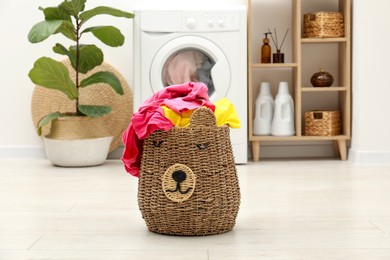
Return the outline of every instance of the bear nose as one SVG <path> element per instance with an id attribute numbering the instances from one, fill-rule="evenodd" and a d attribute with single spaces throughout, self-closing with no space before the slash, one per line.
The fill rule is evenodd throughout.
<path id="1" fill-rule="evenodd" d="M 178 183 L 179 183 L 183 182 L 186 178 L 186 174 L 185 172 L 181 170 L 176 170 L 178 171 L 174 171 L 172 174 L 172 178 Z"/>

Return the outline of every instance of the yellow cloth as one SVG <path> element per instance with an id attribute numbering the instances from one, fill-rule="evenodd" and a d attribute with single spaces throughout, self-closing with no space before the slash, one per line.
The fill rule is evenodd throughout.
<path id="1" fill-rule="evenodd" d="M 193 111 L 191 110 L 189 110 L 183 113 L 184 114 L 177 113 L 169 108 L 165 106 L 162 106 L 162 109 L 163 107 L 165 117 L 166 117 L 177 127 L 186 127 L 189 125 L 190 121 L 190 117 Z"/>
<path id="2" fill-rule="evenodd" d="M 232 103 L 226 98 L 222 98 L 222 99 L 218 101 L 213 105 L 215 105 L 215 109 L 214 113 L 216 117 L 217 126 L 228 125 L 232 128 L 240 128 L 240 121 L 238 117 L 237 113 Z M 193 111 L 187 111 L 182 114 L 177 113 L 165 106 L 162 106 L 165 116 L 177 127 L 185 127 L 189 126 L 190 122 L 190 118 Z"/>
<path id="3" fill-rule="evenodd" d="M 222 99 L 218 101 L 214 104 L 215 106 L 215 110 L 214 112 L 216 117 L 217 125 L 217 126 L 228 125 L 232 128 L 240 128 L 240 121 L 237 113 L 234 106 L 230 101 L 230 100 L 226 98 L 222 98 Z"/>

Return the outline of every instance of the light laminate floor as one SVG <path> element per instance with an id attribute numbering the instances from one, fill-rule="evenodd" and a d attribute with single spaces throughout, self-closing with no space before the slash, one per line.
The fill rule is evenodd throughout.
<path id="1" fill-rule="evenodd" d="M 0 159 L 0 260 L 36 259 L 113 259 L 148 259 L 193 260 L 287 259 L 390 259 L 390 166 L 359 166 L 337 160 L 285 161 L 265 161 L 237 166 L 241 189 L 241 205 L 236 226 L 233 231 L 220 235 L 201 237 L 177 237 L 154 234 L 147 230 L 137 206 L 137 179 L 127 174 L 120 161 L 107 161 L 103 166 L 87 168 L 65 168 L 53 167 L 45 160 Z"/>

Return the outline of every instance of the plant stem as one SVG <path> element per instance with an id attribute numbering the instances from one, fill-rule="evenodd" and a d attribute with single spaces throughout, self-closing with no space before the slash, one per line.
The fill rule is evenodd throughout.
<path id="1" fill-rule="evenodd" d="M 80 22 L 79 18 L 76 18 L 76 66 L 75 64 L 76 70 L 76 78 L 75 83 L 76 81 L 76 87 L 78 91 L 79 89 L 79 63 L 80 53 L 79 49 L 80 43 L 80 36 L 81 38 L 80 31 Z M 81 113 L 78 108 L 79 106 L 79 99 L 77 96 L 76 101 L 76 113 L 77 115 L 81 115 Z"/>

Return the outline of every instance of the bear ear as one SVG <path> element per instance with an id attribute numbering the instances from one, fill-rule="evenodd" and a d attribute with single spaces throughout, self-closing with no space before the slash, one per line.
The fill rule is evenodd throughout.
<path id="1" fill-rule="evenodd" d="M 216 126 L 216 119 L 214 114 L 212 110 L 208 108 L 204 107 L 200 107 L 193 112 L 190 118 L 190 126 Z"/>

